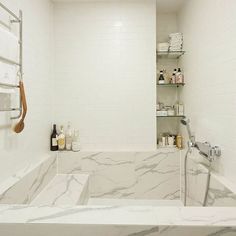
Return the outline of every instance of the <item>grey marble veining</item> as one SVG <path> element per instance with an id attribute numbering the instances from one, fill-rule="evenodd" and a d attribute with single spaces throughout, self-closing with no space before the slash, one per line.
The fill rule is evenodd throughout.
<path id="1" fill-rule="evenodd" d="M 90 173 L 90 193 L 91 197 L 102 198 L 111 198 L 160 199 L 178 199 L 180 196 L 180 188 L 179 181 L 180 177 L 179 158 L 179 151 L 167 150 L 158 150 L 154 152 L 106 152 L 88 153 L 84 152 L 76 153 L 59 153 L 58 164 L 58 171 L 63 174 Z"/>
<path id="2" fill-rule="evenodd" d="M 73 175 L 56 175 L 54 178 L 44 189 L 31 203 L 31 205 L 39 205 L 37 206 L 44 205 L 52 206 L 59 205 L 70 205 L 85 204 L 89 198 L 89 194 L 87 186 L 89 178 L 89 175 L 83 174 L 75 174 Z"/>
<path id="3" fill-rule="evenodd" d="M 10 226 L 6 224 L 0 226 L 0 234 L 3 236 L 10 236 L 8 235 L 17 236 L 54 236 L 54 235 L 59 236 L 90 236 L 94 235 L 99 236 L 190 236 L 235 236 L 235 228 L 225 227 L 227 228 L 218 228 L 204 227 L 200 228 L 190 227 L 171 227 L 171 230 L 163 232 L 159 227 L 147 226 L 127 226 L 105 225 L 72 225 L 68 224 L 60 225 L 56 225 L 44 224 L 40 225 L 36 224 L 30 225 L 26 224 L 18 225 L 15 224 Z"/>
<path id="4" fill-rule="evenodd" d="M 188 183 L 187 194 L 187 206 L 202 206 L 203 204 L 205 192 L 207 188 L 207 178 L 209 169 L 204 165 L 200 163 L 198 158 L 196 158 L 194 152 L 188 160 L 187 171 L 187 179 Z M 216 178 L 216 177 L 213 171 L 211 175 L 210 182 L 209 191 L 207 197 L 207 206 L 236 206 L 236 194 L 228 188 L 221 182 L 220 183 L 220 178 Z M 184 179 L 183 170 L 183 165 L 182 168 L 181 178 L 182 186 L 182 197 L 184 193 L 184 186 L 183 177 Z"/>
<path id="5" fill-rule="evenodd" d="M 47 159 L 35 166 L 30 166 L 25 169 L 16 175 L 18 179 L 11 183 L 10 184 L 8 180 L 8 187 L 4 189 L 0 194 L 0 204 L 28 204 L 36 197 L 55 175 L 57 169 L 57 165 L 56 157 L 48 157 Z"/>

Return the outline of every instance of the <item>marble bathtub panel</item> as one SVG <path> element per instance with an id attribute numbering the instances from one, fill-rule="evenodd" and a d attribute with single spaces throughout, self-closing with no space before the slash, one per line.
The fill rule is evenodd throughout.
<path id="1" fill-rule="evenodd" d="M 0 194 L 0 203 L 3 204 L 29 204 L 41 191 L 51 180 L 56 174 L 57 168 L 56 157 L 49 157 L 44 161 L 25 175 L 20 178 L 18 182 L 17 182 L 13 185 Z"/>
<path id="2" fill-rule="evenodd" d="M 236 228 L 230 227 L 186 227 L 170 226 L 166 226 L 164 227 L 160 227 L 159 230 L 159 234 L 156 235 L 165 236 L 209 236 L 232 236 L 236 235 Z"/>
<path id="3" fill-rule="evenodd" d="M 195 163 L 195 161 L 191 159 L 188 159 L 187 170 L 187 205 L 190 206 L 202 206 L 204 201 L 205 194 L 207 182 L 208 169 L 201 165 L 202 164 Z"/>
<path id="4" fill-rule="evenodd" d="M 165 199 L 172 200 L 180 198 L 180 166 L 179 151 L 163 151 L 158 152 L 142 153 L 136 153 L 135 164 L 135 172 L 137 180 L 136 182 L 135 189 L 136 198 L 159 199 Z"/>
<path id="5" fill-rule="evenodd" d="M 33 236 L 31 235 L 38 236 L 90 236 L 94 235 L 99 236 L 190 236 L 235 236 L 236 229 L 231 227 L 172 227 L 144 226 L 126 226 L 104 225 L 79 225 L 59 224 L 61 225 L 53 224 L 16 224 L 10 225 L 6 224 L 2 224 L 0 227 L 0 235 L 5 236 Z"/>
<path id="6" fill-rule="evenodd" d="M 82 168 L 83 172 L 90 173 L 90 180 L 89 184 L 90 190 L 90 196 L 100 198 L 132 198 L 134 195 L 134 187 L 136 183 L 135 173 L 134 168 L 134 153 L 118 152 L 107 152 L 105 153 L 101 153 L 94 156 L 90 156 L 83 159 Z"/>
<path id="7" fill-rule="evenodd" d="M 89 175 L 85 174 L 59 174 L 54 177 L 54 178 L 45 188 L 31 204 L 32 205 L 40 206 L 41 205 L 55 206 L 66 205 L 77 205 L 78 201 L 81 205 L 84 202 L 85 198 L 83 195 L 84 189 L 87 185 L 89 177 Z M 82 195 L 83 199 L 80 199 Z"/>
<path id="8" fill-rule="evenodd" d="M 236 194 L 231 191 L 226 187 L 214 178 L 214 176 L 211 177 L 211 178 L 207 201 L 207 206 L 236 206 Z"/>
<path id="9" fill-rule="evenodd" d="M 196 158 L 196 154 L 193 153 L 188 160 L 187 171 L 187 179 L 188 183 L 187 194 L 187 206 L 203 206 L 204 198 L 207 186 L 207 181 L 209 168 L 205 166 L 205 164 L 200 163 L 198 159 Z M 229 189 L 225 186 L 219 180 L 215 175 L 213 171 L 210 180 L 210 186 L 207 198 L 207 206 L 236 206 L 236 194 Z M 182 172 L 181 174 L 182 178 L 182 183 L 184 177 Z M 184 193 L 183 189 L 182 190 Z M 183 173 L 183 169 L 182 170 Z"/>
<path id="10" fill-rule="evenodd" d="M 79 173 L 83 172 L 82 167 L 83 160 L 85 160 L 89 158 L 94 158 L 101 153 L 95 152 L 58 152 L 58 173 L 61 174 L 81 174 Z"/>
<path id="11" fill-rule="evenodd" d="M 30 216 L 26 223 L 48 223 L 69 224 L 87 224 L 94 225 L 92 224 L 103 225 L 157 225 L 158 223 L 157 214 L 150 205 L 150 207 L 146 206 L 141 207 L 133 206 L 87 206 L 69 207 L 63 206 L 49 207 L 43 206 L 45 207 L 36 208 L 32 211 Z"/>
<path id="12" fill-rule="evenodd" d="M 170 151 L 162 149 L 162 151 L 150 152 L 111 152 L 89 153 L 68 153 L 59 153 L 58 164 L 59 173 L 90 173 L 90 196 L 100 198 L 133 198 L 140 199 L 144 198 L 155 199 L 178 199 L 180 194 L 180 186 L 179 151 Z"/>
<path id="13" fill-rule="evenodd" d="M 38 236 L 90 236 L 94 235 L 99 236 L 158 236 L 159 227 L 155 226 L 127 226 L 105 225 L 79 225 L 59 224 L 61 225 L 55 224 L 32 224 L 20 225 L 15 224 L 10 226 L 5 224 L 0 226 L 0 235 L 3 236 L 33 236 L 31 235 Z"/>
<path id="14" fill-rule="evenodd" d="M 84 186 L 79 199 L 77 203 L 77 205 L 87 205 L 88 201 L 90 197 L 89 190 L 89 178 L 84 185 Z"/>
<path id="15" fill-rule="evenodd" d="M 7 236 L 32 236 L 54 236 L 75 235 L 88 236 L 92 235 L 103 236 L 107 235 L 112 236 L 144 236 L 148 235 L 155 236 L 190 236 L 233 236 L 236 232 L 236 208 L 222 207 L 211 207 L 206 208 L 198 207 L 189 208 L 179 207 L 149 207 L 145 206 L 141 207 L 134 206 L 124 207 L 106 206 L 100 207 L 96 206 L 90 207 L 86 206 L 70 207 L 48 207 L 44 206 L 40 207 L 14 206 L 2 206 L 0 208 L 0 235 Z"/>

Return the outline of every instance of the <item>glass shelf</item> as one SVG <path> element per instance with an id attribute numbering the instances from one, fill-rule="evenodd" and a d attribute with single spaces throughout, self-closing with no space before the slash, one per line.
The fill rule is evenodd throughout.
<path id="1" fill-rule="evenodd" d="M 181 56 L 185 54 L 185 51 L 157 51 L 157 56 L 160 58 L 176 59 L 180 58 Z"/>
<path id="2" fill-rule="evenodd" d="M 173 115 L 175 116 L 160 116 L 156 115 L 156 117 L 161 118 L 185 118 L 184 114 L 183 116 Z"/>
<path id="3" fill-rule="evenodd" d="M 157 82 L 157 86 L 164 87 L 178 87 L 186 85 L 184 84 L 186 83 L 172 84 L 158 84 Z"/>

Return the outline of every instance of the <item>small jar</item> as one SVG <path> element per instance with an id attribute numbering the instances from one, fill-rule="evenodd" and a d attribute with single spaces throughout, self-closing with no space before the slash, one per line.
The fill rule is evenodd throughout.
<path id="1" fill-rule="evenodd" d="M 162 138 L 162 146 L 165 147 L 166 145 L 166 137 L 164 135 Z"/>
<path id="2" fill-rule="evenodd" d="M 175 114 L 175 110 L 171 107 L 170 106 L 167 110 L 167 115 L 170 116 L 174 116 Z"/>

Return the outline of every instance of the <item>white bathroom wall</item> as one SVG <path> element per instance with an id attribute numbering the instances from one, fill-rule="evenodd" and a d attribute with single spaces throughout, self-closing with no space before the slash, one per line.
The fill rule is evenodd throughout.
<path id="1" fill-rule="evenodd" d="M 156 73 L 156 10 L 155 1 L 137 1 L 94 2 L 60 3 L 55 3 L 55 73 L 55 85 L 56 91 L 55 98 L 55 121 L 60 124 L 66 124 L 67 121 L 71 121 L 74 127 L 79 128 L 80 132 L 82 149 L 87 150 L 152 150 L 156 148 L 156 131 L 155 107 L 156 93 L 155 89 Z"/>
<path id="2" fill-rule="evenodd" d="M 0 181 L 13 174 L 20 168 L 28 166 L 29 163 L 36 162 L 49 153 L 49 140 L 50 128 L 52 117 L 52 62 L 53 18 L 53 8 L 52 3 L 48 0 L 39 0 L 35 1 L 29 0 L 5 0 L 0 2 L 2 2 L 18 15 L 18 9 L 22 9 L 24 17 L 23 44 L 23 51 L 24 77 L 25 87 L 28 103 L 28 113 L 25 122 L 25 129 L 22 133 L 17 135 L 13 132 L 11 127 L 16 121 L 11 121 L 9 112 L 1 112 L 0 121 Z M 11 105 L 9 96 L 0 94 L 0 107 L 6 104 Z M 2 14 L 3 10 L 0 10 L 0 14 Z"/>
<path id="3" fill-rule="evenodd" d="M 179 31 L 178 30 L 177 14 L 176 12 L 168 13 L 162 13 L 159 11 L 157 11 L 156 23 L 157 29 L 157 43 L 166 42 L 170 41 L 169 40 L 169 34 L 175 32 Z"/>
<path id="4" fill-rule="evenodd" d="M 236 164 L 236 151 L 235 146 L 236 140 L 236 136 L 235 132 L 236 128 L 236 78 L 236 20 L 235 14 L 236 10 L 236 0 L 188 0 L 179 15 L 180 24 L 180 28 L 184 35 L 184 47 L 187 52 L 183 59 L 183 63 L 185 70 L 186 85 L 183 91 L 183 99 L 186 105 L 186 115 L 191 118 L 191 125 L 196 135 L 197 140 L 202 141 L 208 141 L 215 145 L 219 145 L 222 149 L 222 158 L 213 166 L 216 170 L 230 180 L 236 183 L 236 174 L 235 170 Z"/>

